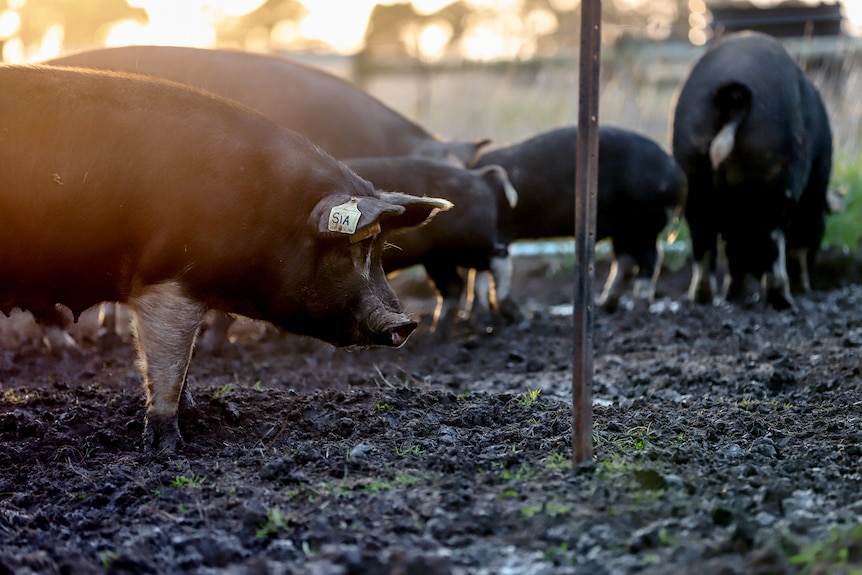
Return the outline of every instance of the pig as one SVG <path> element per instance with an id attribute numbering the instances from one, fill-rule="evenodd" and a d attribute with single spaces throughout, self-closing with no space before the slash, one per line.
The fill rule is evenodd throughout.
<path id="1" fill-rule="evenodd" d="M 684 206 L 687 188 L 685 176 L 672 157 L 651 139 L 626 129 L 609 126 L 600 126 L 599 139 L 596 240 L 610 238 L 613 249 L 612 267 L 599 299 L 600 306 L 611 312 L 617 309 L 621 298 L 634 277 L 634 294 L 636 301 L 648 302 L 653 299 L 662 257 L 659 235 L 672 220 L 679 217 Z M 500 165 L 505 169 L 519 196 L 516 208 L 500 207 L 499 222 L 502 241 L 556 237 L 571 237 L 574 233 L 575 203 L 575 166 L 577 146 L 577 128 L 563 127 L 544 132 L 515 144 L 482 153 L 475 166 Z M 511 292 L 512 263 L 510 258 L 497 258 L 491 264 L 498 310 L 511 323 L 524 317 Z M 480 305 L 487 305 L 487 282 L 477 274 L 477 299 Z"/>
<path id="2" fill-rule="evenodd" d="M 45 64 L 123 71 L 155 76 L 191 85 L 243 103 L 261 112 L 283 126 L 304 134 L 337 158 L 414 155 L 448 161 L 462 166 L 470 163 L 490 140 L 483 139 L 472 142 L 453 142 L 440 140 L 418 125 L 351 83 L 320 69 L 283 57 L 233 50 L 159 46 L 129 46 L 89 50 L 49 60 Z"/>
<path id="3" fill-rule="evenodd" d="M 0 166 L 0 309 L 7 315 L 16 307 L 31 311 L 36 318 L 50 317 L 59 303 L 78 315 L 105 300 L 127 303 L 133 312 L 133 330 L 146 397 L 144 444 L 148 451 L 172 451 L 183 442 L 178 427 L 178 408 L 192 405 L 186 377 L 198 330 L 208 308 L 268 321 L 286 331 L 312 336 L 337 346 L 402 346 L 418 324 L 403 312 L 381 266 L 383 236 L 405 226 L 419 225 L 435 212 L 452 206 L 445 200 L 381 192 L 305 138 L 240 105 L 193 88 L 140 76 L 43 66 L 0 66 Z"/>
<path id="4" fill-rule="evenodd" d="M 778 41 L 762 33 L 744 32 L 728 35 L 713 44 L 695 64 L 677 93 L 672 126 L 672 153 L 689 179 L 689 196 L 684 213 L 691 233 L 693 269 L 688 295 L 693 303 L 713 302 L 717 291 L 716 266 L 719 236 L 724 245 L 728 269 L 723 296 L 730 301 L 738 301 L 747 296 L 745 282 L 750 275 L 760 280 L 765 303 L 776 309 L 794 309 L 785 260 L 789 251 L 797 251 L 802 264 L 808 250 L 816 250 L 822 240 L 827 209 L 827 191 L 832 165 L 832 138 L 827 111 L 817 89 Z"/>
<path id="5" fill-rule="evenodd" d="M 452 202 L 455 207 L 421 227 L 399 230 L 386 239 L 391 246 L 384 250 L 382 264 L 385 272 L 390 273 L 417 264 L 422 264 L 439 295 L 434 317 L 436 331 L 443 339 L 452 337 L 455 318 L 464 289 L 464 281 L 458 267 L 488 270 L 493 259 L 508 256 L 508 244 L 499 237 L 498 210 L 501 205 L 510 210 L 517 205 L 517 191 L 512 185 L 504 169 L 496 165 L 488 165 L 471 169 L 463 169 L 432 160 L 403 157 L 396 158 L 345 159 L 348 166 L 379 188 L 400 191 L 415 195 L 441 197 Z"/>
<path id="6" fill-rule="evenodd" d="M 488 270 L 492 258 L 506 255 L 508 247 L 497 239 L 497 205 L 512 207 L 517 203 L 517 193 L 509 181 L 506 173 L 501 167 L 492 165 L 474 169 L 464 169 L 436 160 L 414 157 L 344 159 L 345 165 L 380 189 L 404 192 L 414 196 L 427 196 L 443 198 L 453 203 L 452 209 L 436 216 L 423 226 L 399 230 L 386 237 L 387 246 L 382 255 L 382 266 L 387 275 L 414 265 L 423 265 L 439 296 L 431 329 L 441 339 L 451 338 L 460 299 L 464 290 L 464 281 L 457 267 Z M 225 315 L 215 315 L 202 336 L 201 348 L 216 355 L 223 349 L 232 320 Z"/>
<path id="7" fill-rule="evenodd" d="M 194 86 L 243 103 L 257 110 L 283 126 L 304 134 L 337 158 L 413 155 L 437 159 L 463 166 L 474 160 L 481 148 L 489 143 L 488 139 L 466 142 L 443 141 L 354 85 L 323 70 L 283 57 L 233 50 L 159 46 L 129 46 L 125 47 L 93 49 L 48 60 L 44 64 L 130 72 L 163 78 Z M 120 328 L 121 317 L 110 303 L 101 310 L 103 335 L 114 335 Z M 206 338 L 208 348 L 218 348 L 228 322 L 222 321 Z M 75 344 L 65 333 L 54 328 L 49 339 L 55 346 Z"/>

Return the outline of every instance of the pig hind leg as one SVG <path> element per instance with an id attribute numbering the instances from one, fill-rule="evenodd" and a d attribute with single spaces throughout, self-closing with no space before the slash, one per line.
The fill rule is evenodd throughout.
<path id="1" fill-rule="evenodd" d="M 717 294 L 717 264 L 719 231 L 716 223 L 720 218 L 717 204 L 709 199 L 716 193 L 708 177 L 697 177 L 689 174 L 689 197 L 684 210 L 689 229 L 692 249 L 692 277 L 688 292 L 690 302 L 696 304 L 712 304 Z"/>
<path id="2" fill-rule="evenodd" d="M 661 266 L 662 256 L 660 242 L 648 237 L 643 239 L 642 246 L 633 245 L 629 246 L 626 242 L 612 240 L 615 255 L 610 272 L 598 303 L 607 311 L 612 312 L 617 309 L 621 298 L 630 284 L 634 281 L 633 292 L 636 307 L 643 308 L 653 301 L 655 293 L 655 286 Z M 630 243 L 635 244 L 639 243 L 636 239 Z"/>
<path id="3" fill-rule="evenodd" d="M 432 330 L 440 337 L 449 338 L 453 335 L 455 320 L 459 310 L 461 297 L 464 290 L 465 281 L 459 273 L 457 267 L 447 262 L 435 261 L 429 261 L 424 264 L 426 270 L 438 293 L 438 303 L 436 307 L 432 326 Z"/>
<path id="4" fill-rule="evenodd" d="M 599 304 L 604 310 L 612 313 L 618 309 L 620 300 L 633 276 L 636 265 L 634 259 L 628 254 L 624 253 L 620 253 L 615 250 L 615 254 L 612 261 L 610 270 L 601 295 L 599 298 Z"/>
<path id="5" fill-rule="evenodd" d="M 774 308 L 781 310 L 795 308 L 795 303 L 790 293 L 789 282 L 786 266 L 786 246 L 784 233 L 777 228 L 771 234 L 773 258 L 772 256 L 772 266 L 767 271 L 764 278 L 766 293 L 766 302 Z"/>
<path id="6" fill-rule="evenodd" d="M 149 286 L 130 300 L 133 311 L 133 329 L 138 351 L 138 366 L 143 376 L 146 395 L 146 416 L 144 437 L 145 449 L 152 451 L 173 451 L 181 441 L 178 424 L 178 414 L 180 403 L 186 408 L 193 405 L 186 381 L 188 369 L 197 333 L 206 311 L 204 306 L 184 295 L 181 285 L 176 282 L 169 282 L 153 286 Z"/>
<path id="7" fill-rule="evenodd" d="M 520 305 L 515 299 L 512 294 L 513 262 L 510 256 L 491 258 L 490 266 L 488 271 L 475 271 L 473 291 L 474 295 L 473 308 L 477 323 L 484 324 L 486 330 L 495 328 L 501 321 L 508 325 L 521 323 L 526 317 Z M 492 308 L 498 313 L 496 317 L 490 312 Z"/>
<path id="8" fill-rule="evenodd" d="M 229 315 L 222 312 L 215 312 L 212 316 L 211 321 L 204 332 L 199 341 L 198 348 L 213 355 L 220 355 L 229 340 L 228 335 L 228 331 L 235 319 Z"/>

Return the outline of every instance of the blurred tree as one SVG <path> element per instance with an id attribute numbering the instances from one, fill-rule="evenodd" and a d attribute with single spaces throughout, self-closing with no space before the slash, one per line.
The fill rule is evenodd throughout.
<path id="1" fill-rule="evenodd" d="M 475 28 L 508 17 L 509 26 L 496 28 L 510 41 L 513 33 L 520 34 L 523 45 L 529 45 L 530 49 L 519 53 L 528 56 L 550 57 L 558 54 L 573 53 L 579 48 L 580 0 L 523 0 L 518 7 L 516 16 L 520 24 L 512 27 L 511 12 L 457 0 L 430 15 L 418 13 L 411 2 L 374 6 L 364 35 L 364 46 L 358 57 L 358 71 L 360 76 L 377 66 L 416 57 L 416 46 L 408 45 L 416 41 L 423 28 L 432 24 L 447 23 L 450 30 L 446 52 L 451 55 L 457 53 L 457 47 Z M 613 42 L 622 38 L 660 40 L 688 38 L 689 0 L 606 0 L 603 4 L 603 31 L 606 41 Z"/>
<path id="2" fill-rule="evenodd" d="M 58 25 L 63 27 L 63 44 L 68 47 L 87 46 L 98 42 L 102 31 L 106 26 L 123 19 L 134 19 L 144 23 L 148 21 L 146 13 L 143 9 L 130 7 L 125 0 L 41 0 L 25 2 L 18 11 L 21 17 L 21 26 L 19 36 L 26 47 L 39 44 L 48 29 Z"/>
<path id="3" fill-rule="evenodd" d="M 274 28 L 284 22 L 299 22 L 307 13 L 305 6 L 298 0 L 268 0 L 255 10 L 240 17 L 230 18 L 219 24 L 217 31 L 218 40 L 219 44 L 234 44 L 242 46 L 246 46 L 249 34 L 261 34 L 269 38 Z"/>
<path id="4" fill-rule="evenodd" d="M 405 2 L 388 5 L 378 4 L 374 6 L 370 15 L 364 36 L 364 51 L 369 51 L 373 53 L 375 58 L 384 57 L 403 57 L 408 55 L 408 49 L 405 43 L 405 31 L 412 27 L 417 27 L 421 25 L 425 17 L 417 13 L 412 3 Z"/>

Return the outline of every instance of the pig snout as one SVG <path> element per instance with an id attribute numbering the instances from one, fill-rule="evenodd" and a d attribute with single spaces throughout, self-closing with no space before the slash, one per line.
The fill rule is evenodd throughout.
<path id="1" fill-rule="evenodd" d="M 416 321 L 408 320 L 386 327 L 385 332 L 388 336 L 389 340 L 387 345 L 397 348 L 401 347 L 407 340 L 410 334 L 417 328 L 418 324 Z"/>
<path id="2" fill-rule="evenodd" d="M 418 327 L 418 323 L 400 311 L 384 309 L 376 309 L 367 315 L 363 323 L 371 330 L 371 345 L 399 348 L 407 341 L 410 334 Z"/>

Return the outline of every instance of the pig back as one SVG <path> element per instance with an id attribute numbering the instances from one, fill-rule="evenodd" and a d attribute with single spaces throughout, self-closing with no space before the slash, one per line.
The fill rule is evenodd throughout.
<path id="1" fill-rule="evenodd" d="M 518 195 L 518 200 L 514 209 L 500 210 L 498 215 L 501 237 L 507 241 L 552 237 L 571 237 L 574 229 L 574 200 L 575 160 L 577 145 L 577 132 L 575 127 L 566 127 L 545 132 L 509 146 L 484 152 L 475 163 L 477 167 L 496 165 L 503 167 Z"/>
<path id="2" fill-rule="evenodd" d="M 0 213 L 4 214 L 0 234 L 0 302 L 5 312 L 15 305 L 32 309 L 64 302 L 76 313 L 104 300 L 124 301 L 137 284 L 150 284 L 182 276 L 191 288 L 216 274 L 234 273 L 253 266 L 270 229 L 300 229 L 316 200 L 313 193 L 287 199 L 284 174 L 288 172 L 299 181 L 319 158 L 311 158 L 301 138 L 236 105 L 196 90 L 120 75 L 38 67 L 0 67 L 4 89 L 0 95 L 0 163 L 8 168 L 0 171 Z"/>
<path id="3" fill-rule="evenodd" d="M 805 139 L 802 109 L 803 87 L 807 80 L 799 67 L 776 40 L 759 33 L 744 33 L 730 36 L 718 42 L 696 63 L 679 91 L 674 111 L 672 134 L 673 153 L 686 173 L 709 170 L 708 156 L 710 144 L 728 119 L 724 118 L 720 93 L 735 85 L 751 98 L 736 134 L 733 153 L 722 166 L 726 179 L 738 185 L 776 171 L 773 158 L 780 158 L 789 165 L 795 165 L 799 151 L 796 143 Z"/>
<path id="4" fill-rule="evenodd" d="M 194 86 L 242 103 L 262 113 L 281 125 L 304 134 L 337 158 L 410 155 L 424 142 L 436 140 L 422 128 L 347 81 L 326 72 L 290 59 L 232 50 L 220 50 L 165 46 L 130 46 L 87 51 L 50 60 L 48 64 L 130 72 L 162 78 Z"/>

